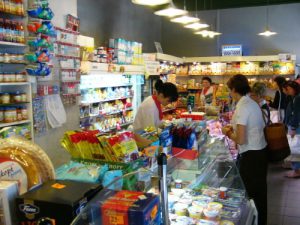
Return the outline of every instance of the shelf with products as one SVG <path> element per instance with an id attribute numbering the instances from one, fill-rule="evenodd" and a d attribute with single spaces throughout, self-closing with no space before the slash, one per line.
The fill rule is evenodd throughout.
<path id="1" fill-rule="evenodd" d="M 83 119 L 93 117 L 100 117 L 112 115 L 119 114 L 123 114 L 127 112 L 127 111 L 131 111 L 134 109 L 132 108 L 125 108 L 127 109 L 119 110 L 114 110 L 107 112 L 103 112 L 95 114 L 91 114 L 87 113 L 82 116 L 80 116 L 80 119 Z"/>
<path id="2" fill-rule="evenodd" d="M 20 120 L 22 121 L 18 121 L 7 123 L 0 123 L 0 128 L 13 126 L 18 125 L 24 124 L 27 123 L 31 123 L 31 121 L 29 120 Z"/>
<path id="3" fill-rule="evenodd" d="M 129 99 L 135 97 L 133 96 L 125 96 L 127 97 L 122 97 L 110 99 L 100 99 L 87 102 L 86 101 L 82 101 L 81 103 L 82 105 L 86 105 L 98 103 L 109 102 L 119 100 L 124 100 Z"/>
<path id="4" fill-rule="evenodd" d="M 0 46 L 6 46 L 21 47 L 26 47 L 28 46 L 22 43 L 8 42 L 4 41 L 0 41 Z"/>

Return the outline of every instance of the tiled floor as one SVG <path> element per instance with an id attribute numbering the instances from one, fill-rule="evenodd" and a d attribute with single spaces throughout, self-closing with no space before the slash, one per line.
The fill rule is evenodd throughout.
<path id="1" fill-rule="evenodd" d="M 284 175 L 288 170 L 281 168 L 281 164 L 272 164 L 269 166 L 268 181 L 268 225 L 300 225 L 300 178 L 294 179 L 284 177 Z"/>

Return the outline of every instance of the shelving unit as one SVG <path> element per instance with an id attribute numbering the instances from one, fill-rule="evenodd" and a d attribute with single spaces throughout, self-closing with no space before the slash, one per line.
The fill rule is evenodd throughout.
<path id="1" fill-rule="evenodd" d="M 81 114 L 80 123 L 81 128 L 86 128 L 97 129 L 105 133 L 114 131 L 122 127 L 122 128 L 131 125 L 137 108 L 141 101 L 141 95 L 142 75 L 144 74 L 144 70 L 143 66 L 127 65 L 113 65 L 115 69 L 111 70 L 112 65 L 104 63 L 89 63 L 89 75 L 81 75 L 81 83 L 80 87 L 81 93 L 80 116 Z M 115 93 L 121 93 L 123 97 L 109 98 Z M 97 95 L 102 96 L 109 96 L 106 98 L 102 98 L 94 100 Z"/>
<path id="2" fill-rule="evenodd" d="M 10 98 L 9 103 L 4 103 L 0 101 L 0 107 L 2 108 L 3 116 L 6 117 L 5 113 L 8 109 L 19 110 L 24 107 L 27 112 L 27 119 L 25 116 L 22 121 L 20 118 L 16 121 L 7 123 L 3 122 L 0 122 L 0 131 L 3 131 L 9 129 L 9 132 L 15 132 L 16 128 L 21 126 L 23 127 L 30 128 L 30 138 L 33 142 L 34 138 L 34 135 L 32 111 L 32 92 L 31 85 L 26 75 L 26 82 L 9 82 L 5 83 L 0 80 L 0 93 L 6 93 L 10 94 Z M 8 53 L 9 61 L 5 59 L 6 55 L 4 55 L 4 61 L 0 62 L 0 73 L 18 73 L 25 72 L 25 65 L 27 65 L 27 61 L 20 60 L 16 60 L 12 56 L 12 54 L 16 54 L 18 59 L 20 55 L 24 55 L 28 49 L 25 43 L 12 42 L 4 41 L 0 41 L 0 53 Z M 0 17 L 4 20 L 8 20 L 23 24 L 24 30 L 27 23 L 27 18 L 24 12 L 19 14 L 15 13 L 6 12 L 2 12 Z M 13 99 L 13 94 L 17 92 L 26 93 L 26 101 L 20 102 L 15 102 Z M 25 41 L 25 36 L 24 38 L 20 31 L 14 41 L 18 41 L 22 42 Z M 25 0 L 24 1 L 22 10 L 26 11 L 27 5 L 27 1 Z"/>

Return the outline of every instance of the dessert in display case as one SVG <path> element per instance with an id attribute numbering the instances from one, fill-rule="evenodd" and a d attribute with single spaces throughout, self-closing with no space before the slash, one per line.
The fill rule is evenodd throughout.
<path id="1" fill-rule="evenodd" d="M 105 186 L 101 192 L 94 198 L 76 218 L 73 222 L 72 225 L 93 224 L 131 224 L 147 225 L 154 224 L 171 224 L 198 225 L 202 224 L 219 225 L 239 225 L 256 224 L 256 210 L 252 202 L 248 200 L 246 192 L 234 162 L 229 152 L 222 139 L 212 138 L 208 138 L 205 144 L 199 148 L 199 156 L 191 160 L 187 159 L 179 158 L 179 154 L 168 157 L 167 163 L 167 167 L 159 165 L 155 167 L 149 168 L 145 167 L 119 178 L 110 184 Z M 133 176 L 136 178 L 135 190 L 121 190 L 123 180 Z M 158 160 L 158 165 L 163 161 Z M 167 193 L 168 201 L 165 197 Z"/>

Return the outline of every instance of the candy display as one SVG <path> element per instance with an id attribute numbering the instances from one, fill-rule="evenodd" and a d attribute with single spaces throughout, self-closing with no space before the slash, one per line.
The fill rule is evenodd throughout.
<path id="1" fill-rule="evenodd" d="M 23 0 L 1 0 L 0 3 L 0 12 L 3 12 L 15 15 L 24 16 L 24 9 Z"/>
<path id="2" fill-rule="evenodd" d="M 19 43 L 25 43 L 25 39 L 24 26 L 22 22 L 16 20 L 12 20 L 0 18 L 0 41 L 10 42 Z M 1 7 L 1 2 L 0 5 Z"/>
<path id="3" fill-rule="evenodd" d="M 35 18 L 47 20 L 51 20 L 54 16 L 54 15 L 51 9 L 46 6 L 43 7 L 39 6 L 37 8 L 28 10 L 28 15 L 33 18 Z"/>
<path id="4" fill-rule="evenodd" d="M 99 159 L 108 161 L 119 162 L 128 162 L 133 161 L 139 158 L 138 149 L 136 142 L 135 142 L 133 133 L 129 132 L 124 132 L 120 134 L 109 137 L 109 136 L 97 136 L 99 133 L 99 131 L 93 131 L 77 132 L 69 131 L 65 133 L 64 137 L 61 141 L 62 146 L 68 151 L 73 158 L 92 159 Z"/>
<path id="5" fill-rule="evenodd" d="M 1 164 L 0 164 L 2 176 L 1 179 L 6 180 L 15 180 L 19 182 L 19 191 L 23 193 L 37 185 L 38 185 L 50 179 L 53 179 L 55 175 L 53 166 L 50 160 L 43 150 L 38 146 L 31 142 L 13 137 L 13 138 L 4 139 L 0 139 L 0 152 Z"/>

